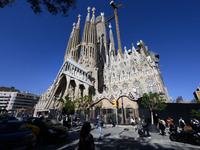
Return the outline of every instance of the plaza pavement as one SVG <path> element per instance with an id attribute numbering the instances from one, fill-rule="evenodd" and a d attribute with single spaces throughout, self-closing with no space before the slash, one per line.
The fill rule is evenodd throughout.
<path id="1" fill-rule="evenodd" d="M 170 141 L 168 133 L 167 134 L 166 136 L 163 136 L 158 133 L 154 133 L 150 132 L 151 136 L 151 138 L 146 137 L 142 139 L 138 137 L 138 131 L 132 126 L 120 126 L 120 124 L 118 128 L 119 130 L 119 138 L 117 135 L 117 127 L 113 127 L 109 125 L 105 125 L 102 130 L 102 140 L 99 141 L 98 138 L 99 137 L 98 130 L 97 128 L 92 128 L 94 129 L 90 132 L 92 133 L 95 140 L 95 146 L 96 150 L 105 150 L 109 149 L 116 150 L 159 150 L 163 149 L 168 150 L 195 150 L 200 149 L 200 146 L 189 144 L 178 142 L 176 142 Z M 166 132 L 168 132 L 168 129 L 167 127 Z"/>
<path id="2" fill-rule="evenodd" d="M 151 136 L 151 138 L 140 139 L 138 136 L 137 132 L 138 131 L 134 129 L 134 127 L 127 125 L 125 126 L 119 125 L 119 138 L 117 135 L 117 127 L 112 128 L 112 126 L 110 125 L 105 125 L 102 130 L 102 135 L 103 135 L 101 140 L 98 140 L 99 137 L 98 130 L 95 126 L 92 125 L 91 135 L 92 134 L 94 138 L 95 148 L 95 150 L 200 150 L 200 146 L 189 144 L 178 142 L 173 142 L 169 140 L 169 135 L 164 136 L 164 137 L 158 133 L 154 133 L 150 132 Z M 37 145 L 36 150 L 77 150 L 78 148 L 79 137 L 80 133 L 80 129 L 78 129 L 73 131 L 69 131 L 69 135 L 67 140 L 60 142 L 56 144 L 48 145 Z"/>

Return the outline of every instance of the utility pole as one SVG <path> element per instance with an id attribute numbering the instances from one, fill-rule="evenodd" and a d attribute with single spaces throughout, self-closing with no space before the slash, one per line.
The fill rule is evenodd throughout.
<path id="1" fill-rule="evenodd" d="M 115 107 L 116 111 L 116 117 L 117 131 L 117 137 L 119 137 L 119 133 L 118 122 L 118 107 L 119 105 L 118 100 L 114 99 L 113 102 L 113 106 Z"/>
<path id="2" fill-rule="evenodd" d="M 124 5 L 122 4 L 120 4 L 116 6 L 114 2 L 112 1 L 111 0 L 110 4 L 114 9 L 114 13 L 116 25 L 117 37 L 118 41 L 118 45 L 119 53 L 122 54 L 121 40 L 120 37 L 119 25 L 118 18 L 117 9 L 122 6 Z"/>
<path id="3" fill-rule="evenodd" d="M 123 123 L 125 126 L 125 115 L 124 110 L 123 103 L 122 90 L 120 90 L 121 101 L 122 107 L 122 111 L 123 119 Z"/>

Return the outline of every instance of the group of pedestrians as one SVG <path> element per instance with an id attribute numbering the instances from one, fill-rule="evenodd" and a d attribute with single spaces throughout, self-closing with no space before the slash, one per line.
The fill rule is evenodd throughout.
<path id="1" fill-rule="evenodd" d="M 93 136 L 90 132 L 91 130 L 91 126 L 89 122 L 85 122 L 82 127 L 80 134 L 79 145 L 79 150 L 85 150 L 85 149 L 89 150 L 93 150 L 95 149 Z M 130 123 L 136 127 L 135 129 L 138 131 L 138 134 L 140 138 L 144 138 L 149 137 L 150 139 L 151 135 L 149 133 L 149 128 L 150 122 L 143 114 L 142 118 L 138 117 L 135 118 L 131 117 Z M 165 130 L 167 126 L 172 128 L 174 127 L 175 129 L 175 126 L 173 122 L 173 119 L 169 117 L 166 119 L 166 123 L 163 117 L 161 118 L 160 119 L 157 115 L 155 122 L 157 125 L 157 127 L 160 131 L 162 136 L 164 136 L 166 135 Z M 102 137 L 102 129 L 104 122 L 100 115 L 98 115 L 96 124 L 98 128 L 99 138 L 100 141 Z M 182 117 L 180 117 L 178 123 L 183 131 L 186 125 L 186 124 Z M 197 119 L 193 118 L 190 123 L 192 125 L 196 127 L 200 127 L 200 123 Z"/>
<path id="2" fill-rule="evenodd" d="M 150 137 L 149 138 L 152 136 L 149 134 L 149 129 L 148 128 L 150 124 L 148 119 L 143 115 L 141 120 L 139 117 L 134 118 L 136 119 L 133 121 L 132 122 L 133 117 L 132 119 L 131 117 L 132 125 L 134 121 L 134 123 L 136 124 L 136 128 L 134 129 L 138 130 L 138 134 L 140 138 Z"/>
<path id="3" fill-rule="evenodd" d="M 164 119 L 165 118 L 161 118 L 161 120 L 158 116 L 157 127 L 161 132 L 161 135 L 165 136 L 166 134 L 165 130 L 168 125 L 170 133 L 173 129 L 173 131 L 177 131 L 177 127 L 175 125 L 173 121 L 174 121 L 171 117 L 167 117 L 166 123 Z M 178 125 L 180 126 L 181 131 L 187 130 L 186 129 L 187 126 L 183 118 L 181 116 L 178 121 Z"/>
<path id="4" fill-rule="evenodd" d="M 57 117 L 57 121 L 61 123 L 63 125 L 69 128 L 68 129 L 70 129 L 70 128 L 76 126 L 74 125 L 77 120 L 78 120 L 77 115 L 70 115 L 64 114 L 66 115 L 59 114 Z"/>
<path id="5" fill-rule="evenodd" d="M 150 124 L 148 119 L 146 119 L 144 115 L 143 115 L 141 119 L 138 117 L 135 118 L 135 120 L 132 116 L 130 122 L 132 125 L 136 125 L 136 130 L 137 128 L 138 132 L 139 137 L 143 138 L 146 137 L 150 137 L 149 130 L 148 128 Z M 173 120 L 172 118 L 168 117 L 165 122 L 165 120 L 164 117 L 159 118 L 156 113 L 155 116 L 155 120 L 154 120 L 158 130 L 159 130 L 161 135 L 164 136 L 166 135 L 166 129 L 167 125 L 170 129 L 171 130 L 176 130 L 177 132 L 177 127 L 174 125 Z M 181 116 L 178 121 L 179 123 L 179 125 L 182 131 L 186 130 L 187 126 L 183 118 Z M 198 120 L 193 118 L 191 121 L 191 123 L 193 127 L 198 126 L 200 127 L 200 124 Z"/>

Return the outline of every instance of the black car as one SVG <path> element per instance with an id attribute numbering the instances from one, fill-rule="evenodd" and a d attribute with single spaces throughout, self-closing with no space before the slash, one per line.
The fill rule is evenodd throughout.
<path id="1" fill-rule="evenodd" d="M 34 149 L 34 148 L 36 144 L 36 138 L 35 136 L 23 122 L 19 121 L 5 121 L 7 120 L 0 122 L 0 149 L 3 150 L 20 149 L 20 150 L 29 149 Z"/>
<path id="2" fill-rule="evenodd" d="M 30 117 L 26 117 L 28 118 L 24 118 L 23 122 L 30 128 L 35 135 L 37 139 L 40 143 L 44 143 L 57 142 L 63 139 L 67 138 L 68 134 L 68 129 L 64 126 L 60 124 L 60 123 L 53 119 L 44 118 Z"/>

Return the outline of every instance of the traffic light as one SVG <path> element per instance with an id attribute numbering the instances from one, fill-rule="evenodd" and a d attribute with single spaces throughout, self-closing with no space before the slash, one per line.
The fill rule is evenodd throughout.
<path id="1" fill-rule="evenodd" d="M 117 108 L 119 107 L 118 102 L 115 98 L 113 101 L 113 106 Z"/>

